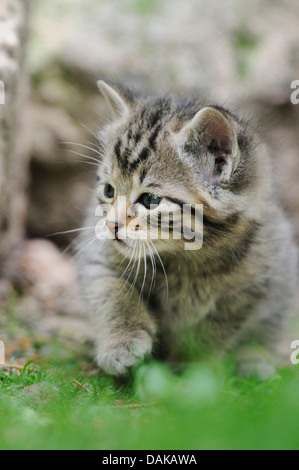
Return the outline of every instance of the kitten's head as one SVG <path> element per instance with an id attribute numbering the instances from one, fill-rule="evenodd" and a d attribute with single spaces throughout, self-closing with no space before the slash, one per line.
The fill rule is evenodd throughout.
<path id="1" fill-rule="evenodd" d="M 141 97 L 124 88 L 107 81 L 99 80 L 98 87 L 111 108 L 113 119 L 100 135 L 103 152 L 103 160 L 99 167 L 97 193 L 100 204 L 109 204 L 109 210 L 103 222 L 116 239 L 115 244 L 128 255 L 137 240 L 144 240 L 145 247 L 153 244 L 159 253 L 201 248 L 202 234 L 208 245 L 216 234 L 225 236 L 233 228 L 237 232 L 241 220 L 252 217 L 257 205 L 249 204 L 249 193 L 260 193 L 255 181 L 257 170 L 256 142 L 244 124 L 229 112 L 217 106 L 204 106 L 196 101 L 188 102 L 167 97 L 158 99 Z"/>

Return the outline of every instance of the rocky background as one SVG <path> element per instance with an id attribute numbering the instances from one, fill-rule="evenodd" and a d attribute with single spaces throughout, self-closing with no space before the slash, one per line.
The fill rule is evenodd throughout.
<path id="1" fill-rule="evenodd" d="M 282 199 L 293 221 L 299 240 L 299 107 L 290 102 L 291 82 L 299 78 L 299 4 L 297 0 L 228 0 L 225 4 L 215 0 L 107 0 L 0 0 L 0 79 L 6 84 L 6 105 L 0 105 L 0 235 L 0 337 L 6 341 L 8 357 L 22 358 L 36 355 L 47 357 L 53 349 L 78 351 L 91 343 L 92 331 L 82 312 L 71 248 L 64 253 L 74 238 L 72 234 L 49 236 L 54 233 L 81 227 L 85 207 L 94 183 L 94 167 L 82 163 L 83 158 L 68 151 L 79 151 L 77 146 L 62 142 L 76 142 L 87 145 L 95 139 L 93 135 L 105 122 L 107 111 L 97 91 L 96 78 L 103 77 L 158 94 L 170 91 L 198 93 L 216 103 L 225 105 L 248 117 L 252 117 L 272 148 L 273 160 L 281 186 Z"/>

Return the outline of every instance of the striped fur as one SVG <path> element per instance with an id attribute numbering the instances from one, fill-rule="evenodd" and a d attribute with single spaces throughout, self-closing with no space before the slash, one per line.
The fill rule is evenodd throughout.
<path id="1" fill-rule="evenodd" d="M 184 339 L 191 332 L 198 347 L 219 353 L 234 350 L 239 357 L 241 372 L 264 374 L 272 370 L 251 346 L 251 342 L 258 342 L 272 365 L 283 359 L 278 353 L 292 310 L 296 279 L 297 251 L 289 224 L 281 208 L 275 192 L 271 159 L 264 145 L 248 124 L 220 106 L 206 106 L 198 101 L 189 101 L 167 97 L 158 99 L 136 96 L 131 92 L 110 82 L 100 80 L 99 87 L 115 117 L 99 136 L 101 150 L 96 198 L 92 200 L 86 226 L 92 227 L 99 221 L 93 216 L 97 203 L 115 203 L 117 196 L 126 196 L 130 216 L 126 216 L 119 225 L 118 237 L 121 238 L 122 227 L 127 226 L 129 239 L 123 242 L 116 240 L 98 241 L 95 237 L 84 243 L 80 264 L 81 285 L 87 308 L 94 321 L 96 333 L 97 362 L 102 369 L 113 374 L 121 374 L 148 354 L 156 354 L 176 361 L 184 356 Z M 196 205 L 203 207 L 203 216 L 200 230 L 203 235 L 203 247 L 197 251 L 189 251 L 184 248 L 189 241 L 185 239 L 176 239 L 174 234 L 187 233 L 181 225 L 183 204 L 191 206 L 192 226 L 196 221 Z M 156 240 L 143 240 L 141 236 L 148 227 L 150 212 L 139 202 L 142 194 L 152 194 L 162 198 L 161 205 L 151 213 L 152 227 L 158 230 Z M 173 211 L 168 225 L 169 239 L 164 239 L 163 214 L 171 207 Z M 104 189 L 107 183 L 115 187 L 115 200 L 105 200 Z"/>

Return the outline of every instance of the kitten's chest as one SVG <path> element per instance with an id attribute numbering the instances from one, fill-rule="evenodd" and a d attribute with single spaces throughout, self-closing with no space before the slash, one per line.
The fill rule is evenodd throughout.
<path id="1" fill-rule="evenodd" d="M 156 290 L 154 299 L 155 303 L 155 310 L 161 324 L 168 329 L 173 330 L 183 329 L 195 325 L 207 315 L 215 306 L 216 299 L 215 296 L 215 291 L 210 283 L 194 274 L 178 272 L 168 276 L 168 283 L 165 278 L 164 283 L 160 285 L 158 290 Z"/>

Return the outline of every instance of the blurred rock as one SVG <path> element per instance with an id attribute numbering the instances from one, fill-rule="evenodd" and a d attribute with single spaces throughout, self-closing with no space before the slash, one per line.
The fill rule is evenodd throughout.
<path id="1" fill-rule="evenodd" d="M 81 344 L 87 341 L 94 341 L 94 331 L 91 324 L 85 320 L 81 318 L 69 317 L 71 316 L 65 317 L 67 316 L 62 317 L 57 315 L 52 315 L 45 318 L 38 323 L 38 327 L 40 332 L 44 334 L 49 335 L 53 337 L 61 337 L 72 338 L 74 344 Z"/>
<path id="2" fill-rule="evenodd" d="M 0 325 L 4 331 L 8 332 L 7 340 L 9 347 L 8 352 L 17 352 L 18 357 L 31 357 L 34 350 L 32 343 L 38 343 L 45 345 L 54 340 L 61 344 L 62 354 L 74 352 L 79 345 L 86 347 L 87 352 L 91 351 L 90 343 L 94 337 L 93 329 L 87 317 L 83 317 L 83 310 L 77 284 L 77 276 L 76 267 L 70 259 L 61 253 L 53 243 L 46 240 L 37 239 L 27 241 L 18 255 L 17 260 L 18 269 L 15 284 L 20 293 L 11 306 L 12 315 L 20 325 L 14 330 L 10 332 L 9 323 L 9 312 L 5 312 L 2 319 L 0 315 Z M 40 351 L 38 356 L 44 356 Z M 28 343 L 27 347 L 23 346 Z"/>
<path id="3" fill-rule="evenodd" d="M 25 242 L 23 250 L 19 257 L 18 262 L 19 273 L 23 283 L 26 287 L 27 292 L 43 306 L 46 310 L 56 312 L 67 314 L 78 314 L 81 310 L 81 302 L 77 285 L 77 276 L 75 267 L 69 259 L 60 253 L 54 244 L 49 241 L 43 240 L 30 240 Z M 31 310 L 32 305 L 29 305 L 29 310 Z"/>

